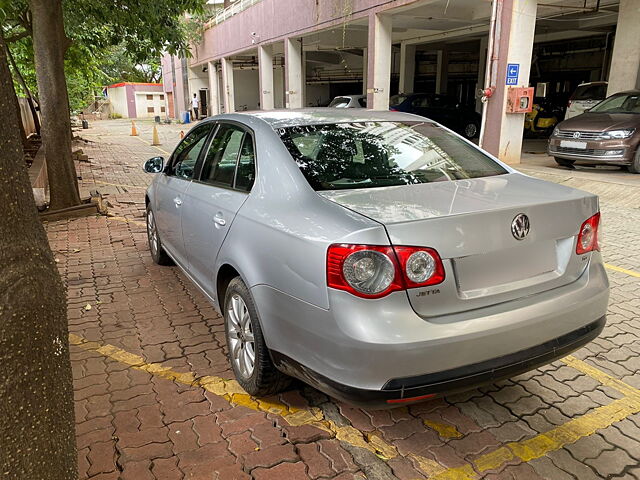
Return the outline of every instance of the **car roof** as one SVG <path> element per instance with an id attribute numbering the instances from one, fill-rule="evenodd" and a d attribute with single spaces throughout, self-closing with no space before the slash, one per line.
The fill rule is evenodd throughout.
<path id="1" fill-rule="evenodd" d="M 390 111 L 378 111 L 363 109 L 307 108 L 303 109 L 284 109 L 265 111 L 256 111 L 236 113 L 210 117 L 212 121 L 219 120 L 234 120 L 246 123 L 247 117 L 257 118 L 265 122 L 275 129 L 286 127 L 306 125 L 315 125 L 353 122 L 351 123 L 394 121 L 400 122 L 405 121 L 426 121 L 423 117 L 407 113 Z"/>

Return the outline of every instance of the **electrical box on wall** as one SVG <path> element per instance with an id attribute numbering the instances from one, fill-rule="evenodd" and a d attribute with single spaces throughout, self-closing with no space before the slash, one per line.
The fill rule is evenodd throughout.
<path id="1" fill-rule="evenodd" d="M 532 111 L 534 88 L 532 87 L 509 87 L 508 89 L 506 113 L 527 113 Z"/>

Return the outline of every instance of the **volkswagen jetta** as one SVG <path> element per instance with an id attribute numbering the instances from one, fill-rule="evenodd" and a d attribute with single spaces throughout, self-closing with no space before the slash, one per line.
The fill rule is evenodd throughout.
<path id="1" fill-rule="evenodd" d="M 509 377 L 564 356 L 597 336 L 604 326 L 609 292 L 598 243 L 599 207 L 596 195 L 531 178 L 515 171 L 451 131 L 427 119 L 410 114 L 349 109 L 330 111 L 326 109 L 220 115 L 195 125 L 166 162 L 161 156 L 146 161 L 145 170 L 156 174 L 146 194 L 148 237 L 153 260 L 160 264 L 176 263 L 224 315 L 229 359 L 238 382 L 250 395 L 270 395 L 286 387 L 292 375 L 331 395 L 357 404 L 391 406 L 465 389 Z"/>

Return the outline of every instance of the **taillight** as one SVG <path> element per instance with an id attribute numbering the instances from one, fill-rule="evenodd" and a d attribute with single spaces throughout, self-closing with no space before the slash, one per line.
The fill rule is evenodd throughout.
<path id="1" fill-rule="evenodd" d="M 600 217 L 600 213 L 598 212 L 587 220 L 581 225 L 577 240 L 576 253 L 579 255 L 594 251 L 599 251 L 598 236 L 598 232 Z"/>
<path id="2" fill-rule="evenodd" d="M 327 255 L 327 283 L 329 287 L 347 291 L 357 296 L 365 298 L 380 298 L 394 291 L 441 283 L 444 279 L 444 268 L 440 257 L 436 251 L 429 248 L 334 244 L 329 247 Z"/>

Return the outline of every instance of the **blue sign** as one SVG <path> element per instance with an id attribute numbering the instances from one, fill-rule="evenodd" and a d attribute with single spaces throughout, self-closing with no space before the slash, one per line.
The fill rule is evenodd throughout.
<path id="1" fill-rule="evenodd" d="M 508 64 L 507 67 L 506 85 L 517 85 L 518 83 L 519 69 L 519 64 Z"/>

